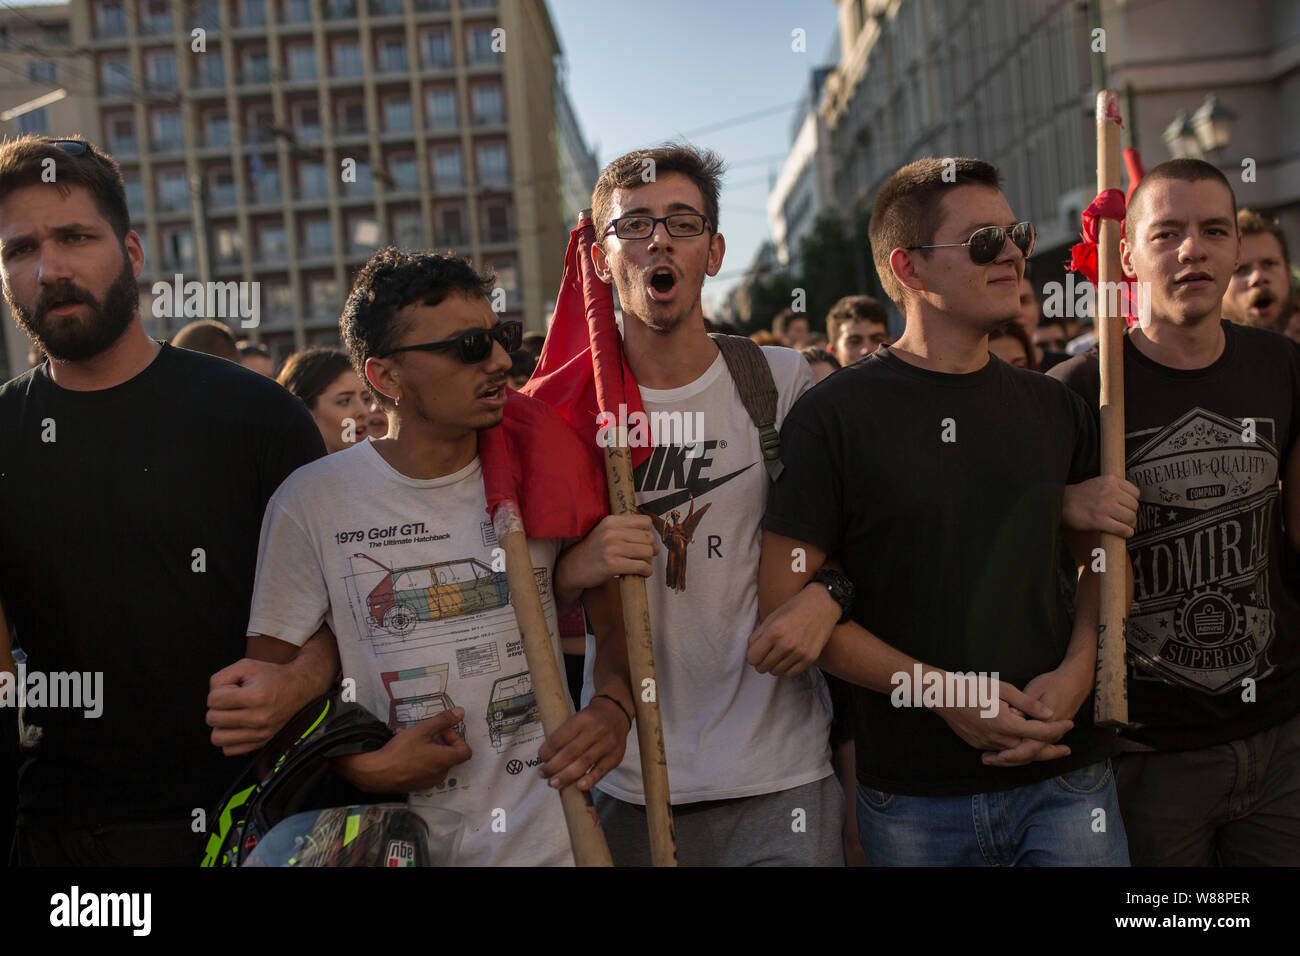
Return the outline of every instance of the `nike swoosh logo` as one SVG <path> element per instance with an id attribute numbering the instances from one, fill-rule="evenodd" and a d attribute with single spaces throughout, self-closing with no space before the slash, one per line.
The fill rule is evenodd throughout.
<path id="1" fill-rule="evenodd" d="M 724 476 L 710 480 L 696 481 L 683 490 L 666 495 L 639 505 L 640 511 L 661 515 L 670 509 L 686 502 L 692 497 L 697 498 L 755 466 L 757 462 Z"/>

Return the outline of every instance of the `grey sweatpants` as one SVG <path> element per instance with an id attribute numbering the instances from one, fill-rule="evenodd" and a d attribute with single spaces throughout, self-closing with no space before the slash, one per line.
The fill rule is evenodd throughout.
<path id="1" fill-rule="evenodd" d="M 844 866 L 842 832 L 844 817 L 843 790 L 833 773 L 817 781 L 787 790 L 741 798 L 678 805 L 672 808 L 679 866 Z M 615 866 L 650 866 L 647 818 L 644 806 L 623 802 L 596 789 L 592 794 Z"/>

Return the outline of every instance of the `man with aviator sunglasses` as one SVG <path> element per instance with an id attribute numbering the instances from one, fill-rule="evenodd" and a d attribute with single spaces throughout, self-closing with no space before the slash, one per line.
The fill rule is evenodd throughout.
<path id="1" fill-rule="evenodd" d="M 995 168 L 979 159 L 920 160 L 900 169 L 879 191 L 871 220 L 871 243 L 882 284 L 908 320 L 903 337 L 809 391 L 792 409 L 780 434 L 787 467 L 775 485 L 766 518 L 759 592 L 765 611 L 799 595 L 766 620 L 757 646 L 769 650 L 764 666 L 777 674 L 795 674 L 812 664 L 850 683 L 850 717 L 856 748 L 859 835 L 870 865 L 1125 865 L 1129 859 L 1109 765 L 1114 735 L 1090 725 L 1097 633 L 1097 583 L 1082 558 L 1091 555 L 1088 535 L 1064 534 L 1082 572 L 1074 622 L 1057 587 L 1065 485 L 1095 478 L 1099 469 L 1097 425 L 1085 402 L 1038 373 L 1012 367 L 988 353 L 988 333 L 1018 315 L 1020 279 L 1035 238 L 1032 223 L 1014 221 Z M 805 583 L 829 559 L 837 560 L 857 589 L 851 614 Z M 1099 806 L 1107 813 L 1104 833 L 1089 826 Z"/>

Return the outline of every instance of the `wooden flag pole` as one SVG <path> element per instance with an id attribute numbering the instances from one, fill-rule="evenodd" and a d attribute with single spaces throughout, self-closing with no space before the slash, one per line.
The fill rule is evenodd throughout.
<path id="1" fill-rule="evenodd" d="M 663 728 L 659 702 L 660 689 L 658 684 L 645 578 L 637 574 L 620 575 L 619 584 L 636 720 L 636 726 L 646 807 L 651 860 L 653 866 L 677 866 L 677 859 Z M 625 426 L 616 429 L 616 442 L 603 450 L 612 515 L 638 515 L 631 457 Z M 583 288 L 605 286 L 595 274 L 590 250 L 594 237 L 590 209 L 584 209 L 580 214 L 578 247 Z M 592 303 L 588 300 L 587 311 L 592 339 L 593 363 L 606 350 L 597 348 L 599 331 Z M 609 361 L 618 353 L 611 298 L 608 304 Z M 597 391 L 608 404 L 600 378 L 602 374 L 622 375 L 620 369 L 596 368 Z M 622 396 L 621 378 L 608 383 L 617 389 L 615 395 Z"/>
<path id="2" fill-rule="evenodd" d="M 1120 222 L 1101 217 L 1098 229 L 1098 285 L 1096 299 L 1096 329 L 1099 341 L 1100 365 L 1100 429 L 1101 473 L 1125 478 L 1125 451 L 1123 349 L 1125 326 L 1120 289 L 1123 276 L 1120 261 Z M 1104 533 L 1100 536 L 1106 564 L 1100 580 L 1099 640 L 1095 702 L 1095 721 L 1099 726 L 1116 727 L 1129 723 L 1126 684 L 1126 625 L 1128 613 L 1126 579 L 1126 541 L 1117 535 Z M 1116 90 L 1101 90 L 1097 98 L 1095 118 L 1097 129 L 1097 193 L 1120 188 L 1120 116 Z"/>
<path id="3" fill-rule="evenodd" d="M 504 501 L 493 513 L 493 522 L 498 541 L 505 552 L 507 581 L 516 618 L 520 631 L 535 698 L 545 734 L 549 738 L 573 713 L 555 657 L 550 631 L 546 621 L 520 515 L 514 501 Z M 589 793 L 581 791 L 571 784 L 559 792 L 576 864 L 580 866 L 613 866 L 611 856 Z"/>

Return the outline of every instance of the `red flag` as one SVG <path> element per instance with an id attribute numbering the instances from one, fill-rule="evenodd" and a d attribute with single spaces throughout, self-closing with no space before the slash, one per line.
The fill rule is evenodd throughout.
<path id="1" fill-rule="evenodd" d="M 618 417 L 621 405 L 625 405 L 626 421 L 632 421 L 633 414 L 645 415 L 639 389 L 624 356 L 614 314 L 611 288 L 596 275 L 590 254 L 595 232 L 589 219 L 584 219 L 571 231 L 560 293 L 537 369 L 522 391 L 554 408 L 592 447 L 596 447 L 597 417 L 602 410 Z M 652 453 L 648 441 L 638 443 L 629 450 L 634 469 Z M 649 435 L 648 423 L 641 431 Z"/>
<path id="2" fill-rule="evenodd" d="M 609 510 L 602 463 L 592 447 L 585 444 L 555 411 L 543 403 L 513 391 L 509 392 L 502 425 L 479 432 L 478 445 L 489 516 L 507 499 L 518 503 L 529 538 L 583 538 Z"/>

